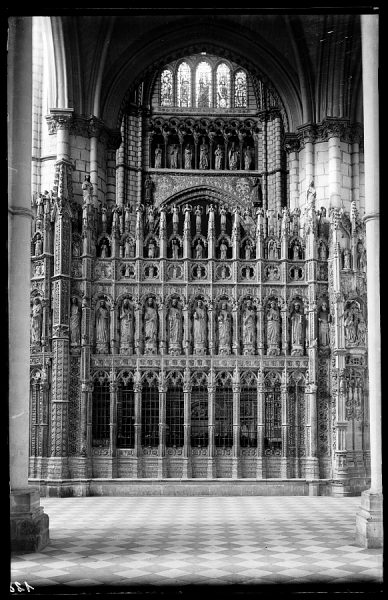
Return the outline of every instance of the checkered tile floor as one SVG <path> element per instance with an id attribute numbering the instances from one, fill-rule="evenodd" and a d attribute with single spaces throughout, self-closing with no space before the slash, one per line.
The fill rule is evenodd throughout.
<path id="1" fill-rule="evenodd" d="M 114 586 L 129 590 L 146 586 L 228 585 L 239 589 L 243 586 L 272 586 L 276 584 L 314 585 L 337 584 L 375 586 L 382 583 L 382 550 L 367 550 L 354 545 L 355 515 L 360 502 L 358 498 L 296 497 L 128 497 L 42 498 L 41 503 L 50 519 L 50 545 L 38 553 L 13 555 L 11 561 L 11 581 L 26 582 L 37 592 L 48 586 L 65 586 L 69 589 Z"/>

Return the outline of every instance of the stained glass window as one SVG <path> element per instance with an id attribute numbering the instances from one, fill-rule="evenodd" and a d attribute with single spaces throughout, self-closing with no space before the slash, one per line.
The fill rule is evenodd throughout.
<path id="1" fill-rule="evenodd" d="M 197 107 L 209 107 L 213 104 L 211 102 L 212 84 L 212 73 L 210 65 L 207 62 L 203 61 L 199 63 L 196 72 L 196 103 Z"/>
<path id="2" fill-rule="evenodd" d="M 245 72 L 240 70 L 235 75 L 235 107 L 247 108 L 247 78 Z"/>
<path id="3" fill-rule="evenodd" d="M 224 62 L 217 67 L 216 77 L 217 85 L 217 93 L 216 106 L 219 108 L 226 108 L 230 106 L 230 69 Z"/>
<path id="4" fill-rule="evenodd" d="M 161 106 L 173 106 L 173 78 L 172 73 L 169 69 L 165 69 L 161 75 Z"/>
<path id="5" fill-rule="evenodd" d="M 191 70 L 189 65 L 185 61 L 179 66 L 178 71 L 177 93 L 178 107 L 191 107 Z"/>

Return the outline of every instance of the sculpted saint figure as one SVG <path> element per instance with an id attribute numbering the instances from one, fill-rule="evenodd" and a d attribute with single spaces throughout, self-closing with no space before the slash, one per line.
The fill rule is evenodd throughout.
<path id="1" fill-rule="evenodd" d="M 228 247 L 223 239 L 220 244 L 220 257 L 223 261 L 224 260 L 227 258 L 227 251 Z"/>
<path id="2" fill-rule="evenodd" d="M 351 268 L 350 257 L 351 259 L 351 254 L 349 249 L 345 247 L 343 256 L 344 256 L 343 264 L 343 268 L 345 269 L 349 269 Z"/>
<path id="3" fill-rule="evenodd" d="M 34 345 L 40 345 L 41 341 L 41 334 L 43 314 L 43 308 L 39 298 L 35 298 L 33 302 L 32 310 L 31 315 L 31 343 Z"/>
<path id="4" fill-rule="evenodd" d="M 40 235 L 37 235 L 35 245 L 35 256 L 38 256 L 42 254 L 43 248 L 43 244 L 42 239 Z"/>
<path id="5" fill-rule="evenodd" d="M 300 302 L 295 302 L 294 306 L 294 310 L 291 319 L 291 339 L 293 350 L 296 346 L 298 350 L 302 346 L 303 338 L 303 315 L 300 309 Z"/>
<path id="6" fill-rule="evenodd" d="M 109 311 L 106 305 L 105 300 L 101 300 L 98 308 L 96 314 L 96 339 L 98 343 L 107 343 L 109 339 Z"/>
<path id="7" fill-rule="evenodd" d="M 200 146 L 200 153 L 199 168 L 202 169 L 208 169 L 209 162 L 208 151 L 208 146 L 205 142 L 205 138 L 202 138 L 202 143 Z"/>
<path id="8" fill-rule="evenodd" d="M 101 248 L 100 257 L 103 258 L 107 258 L 108 256 L 108 246 L 105 239 L 104 241 L 103 239 L 102 245 L 101 243 Z"/>
<path id="9" fill-rule="evenodd" d="M 120 322 L 120 352 L 125 353 L 132 342 L 133 336 L 133 317 L 130 303 L 128 298 L 123 300 L 119 316 Z"/>
<path id="10" fill-rule="evenodd" d="M 194 349 L 204 349 L 206 344 L 207 328 L 207 317 L 205 308 L 202 300 L 198 300 L 197 305 L 194 311 L 193 316 L 193 327 Z"/>
<path id="11" fill-rule="evenodd" d="M 222 169 L 223 150 L 220 144 L 218 144 L 216 149 L 215 152 L 215 169 L 218 170 Z"/>
<path id="12" fill-rule="evenodd" d="M 245 310 L 243 311 L 242 322 L 242 327 L 243 341 L 244 353 L 247 349 L 251 352 L 255 351 L 254 350 L 255 340 L 256 335 L 255 316 L 255 309 L 254 311 L 252 300 L 248 299 L 245 304 Z"/>
<path id="13" fill-rule="evenodd" d="M 148 298 L 145 310 L 144 319 L 145 353 L 156 353 L 157 345 L 158 323 L 158 315 L 156 310 L 154 306 L 154 302 L 153 298 Z"/>
<path id="14" fill-rule="evenodd" d="M 90 176 L 86 175 L 83 183 L 82 184 L 83 199 L 85 204 L 90 204 L 91 202 L 93 191 L 93 185 L 90 181 Z"/>
<path id="15" fill-rule="evenodd" d="M 173 169 L 177 169 L 178 167 L 178 146 L 175 144 L 171 147 L 170 152 L 170 168 Z"/>
<path id="16" fill-rule="evenodd" d="M 172 349 L 177 349 L 181 347 L 182 333 L 182 317 L 181 310 L 179 306 L 177 298 L 173 298 L 169 311 L 168 316 L 168 338 L 170 351 Z"/>
<path id="17" fill-rule="evenodd" d="M 276 302 L 273 299 L 270 303 L 270 306 L 267 313 L 267 347 L 268 345 L 267 354 L 269 355 L 273 354 L 278 355 L 279 351 L 278 347 L 279 343 L 280 320 L 279 313 Z"/>
<path id="18" fill-rule="evenodd" d="M 75 347 L 80 345 L 80 332 L 81 314 L 81 310 L 78 304 L 77 298 L 73 297 L 71 301 L 70 320 L 70 334 L 71 346 Z"/>
<path id="19" fill-rule="evenodd" d="M 201 242 L 198 240 L 195 248 L 196 252 L 196 259 L 202 259 L 203 253 L 203 248 Z"/>
<path id="20" fill-rule="evenodd" d="M 178 260 L 178 254 L 179 248 L 178 243 L 174 238 L 172 241 L 172 258 L 176 260 L 177 258 Z"/>
<path id="21" fill-rule="evenodd" d="M 236 170 L 238 167 L 238 163 L 239 153 L 238 149 L 235 148 L 235 143 L 233 142 L 231 147 L 229 151 L 229 169 L 232 170 Z"/>
<path id="22" fill-rule="evenodd" d="M 186 147 L 184 153 L 184 168 L 187 169 L 191 169 L 192 167 L 192 150 L 190 146 L 191 145 L 186 145 Z"/>
<path id="23" fill-rule="evenodd" d="M 228 307 L 226 302 L 222 302 L 220 311 L 218 317 L 219 348 L 219 354 L 230 353 L 231 349 L 230 347 L 231 343 L 231 319 L 230 315 L 228 311 Z"/>
<path id="24" fill-rule="evenodd" d="M 244 166 L 245 170 L 250 170 L 252 159 L 252 152 L 250 146 L 247 146 L 244 153 Z"/>
<path id="25" fill-rule="evenodd" d="M 318 316 L 319 332 L 319 343 L 321 347 L 325 347 L 329 346 L 329 331 L 330 315 L 328 311 L 327 303 L 323 302 Z"/>
<path id="26" fill-rule="evenodd" d="M 155 168 L 161 168 L 162 158 L 162 150 L 159 144 L 155 150 Z"/>

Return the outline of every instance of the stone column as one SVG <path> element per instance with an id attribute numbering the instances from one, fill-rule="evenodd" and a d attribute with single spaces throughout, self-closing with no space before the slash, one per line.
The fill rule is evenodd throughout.
<path id="1" fill-rule="evenodd" d="M 103 128 L 103 124 L 100 120 L 95 117 L 92 117 L 89 123 L 90 149 L 90 180 L 93 185 L 93 206 L 97 209 L 99 204 L 98 197 L 98 147 L 99 137 L 101 132 Z"/>
<path id="2" fill-rule="evenodd" d="M 236 368 L 233 380 L 233 438 L 232 461 L 232 478 L 237 479 L 241 477 L 240 452 L 240 378 L 238 369 Z"/>
<path id="3" fill-rule="evenodd" d="M 159 320 L 158 333 L 159 342 L 158 347 L 158 353 L 162 355 L 167 354 L 166 330 L 166 311 L 167 309 L 165 304 L 162 300 L 158 307 L 158 316 Z"/>
<path id="4" fill-rule="evenodd" d="M 284 371 L 283 376 L 283 381 L 281 387 L 281 405 L 282 423 L 281 430 L 282 428 L 281 468 L 281 478 L 289 478 L 289 467 L 288 448 L 289 428 L 288 399 L 286 379 L 286 374 Z"/>
<path id="5" fill-rule="evenodd" d="M 265 411 L 265 396 L 264 375 L 262 369 L 258 373 L 257 400 L 257 453 L 256 476 L 257 479 L 262 479 L 265 477 L 264 452 L 264 435 L 265 425 L 264 421 Z"/>
<path id="6" fill-rule="evenodd" d="M 158 478 L 163 480 L 166 476 L 166 400 L 167 386 L 165 382 L 165 375 L 163 371 L 159 375 L 160 382 L 159 389 L 159 436 L 158 459 Z"/>
<path id="7" fill-rule="evenodd" d="M 265 351 L 265 347 L 264 326 L 265 328 L 264 319 L 264 308 L 260 299 L 257 304 L 257 337 L 256 335 L 257 341 L 257 352 L 259 356 L 264 356 Z"/>
<path id="8" fill-rule="evenodd" d="M 208 309 L 208 351 L 210 355 L 214 354 L 216 349 L 215 330 L 215 312 L 214 301 L 210 299 Z"/>
<path id="9" fill-rule="evenodd" d="M 191 463 L 191 396 L 190 373 L 187 368 L 185 371 L 185 379 L 183 388 L 184 398 L 184 435 L 183 458 L 183 464 L 182 477 L 185 479 L 191 478 L 192 474 Z"/>
<path id="10" fill-rule="evenodd" d="M 294 134 L 286 134 L 286 140 L 285 145 L 288 156 L 289 182 L 289 186 L 290 204 L 289 208 L 291 212 L 298 206 L 299 202 L 299 138 Z"/>
<path id="11" fill-rule="evenodd" d="M 209 374 L 208 395 L 208 454 L 207 477 L 209 479 L 214 479 L 216 475 L 215 446 L 215 394 L 216 388 L 214 371 L 211 370 Z"/>
<path id="12" fill-rule="evenodd" d="M 116 452 L 117 430 L 117 381 L 111 381 L 110 384 L 110 459 L 111 477 L 116 479 L 117 475 L 117 461 Z"/>
<path id="13" fill-rule="evenodd" d="M 7 71 L 8 75 L 8 147 L 9 257 L 8 261 L 9 317 L 9 426 L 10 510 L 10 545 L 12 551 L 39 551 L 49 543 L 49 519 L 40 506 L 39 490 L 28 486 L 29 439 L 29 394 L 30 332 L 29 316 L 30 282 L 30 235 L 32 214 L 30 206 L 31 190 L 32 120 L 32 17 L 10 17 L 9 22 L 8 53 Z"/>
<path id="14" fill-rule="evenodd" d="M 136 372 L 134 379 L 134 403 L 135 413 L 134 432 L 135 436 L 134 443 L 134 454 L 136 463 L 135 464 L 134 472 L 138 478 L 142 476 L 142 462 L 141 458 L 142 454 L 141 437 L 141 420 L 142 398 L 142 387 L 140 377 L 140 372 Z"/>
<path id="15" fill-rule="evenodd" d="M 383 546 L 382 474 L 381 415 L 381 348 L 380 325 L 379 222 L 379 117 L 378 94 L 378 15 L 361 15 L 363 83 L 364 117 L 364 141 L 365 157 L 366 245 L 368 266 L 367 271 L 367 286 L 369 291 L 367 303 L 368 315 L 368 365 L 369 377 L 371 480 L 370 489 L 362 493 L 361 505 L 356 518 L 356 543 L 365 547 L 374 548 Z"/>
<path id="16" fill-rule="evenodd" d="M 307 452 L 305 474 L 306 479 L 319 479 L 319 465 L 317 455 L 317 385 L 311 384 L 305 388 L 306 414 L 308 415 L 308 419 L 306 423 L 306 440 L 307 446 L 306 450 Z"/>

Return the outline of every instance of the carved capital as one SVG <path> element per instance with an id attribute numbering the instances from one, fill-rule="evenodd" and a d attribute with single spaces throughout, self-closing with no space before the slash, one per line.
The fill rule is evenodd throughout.
<path id="1" fill-rule="evenodd" d="M 298 134 L 297 134 L 300 144 L 300 148 L 304 148 L 306 143 L 314 143 L 316 139 L 317 135 L 316 126 L 310 123 L 310 124 L 303 125 L 298 128 Z"/>
<path id="2" fill-rule="evenodd" d="M 295 133 L 286 133 L 284 137 L 284 147 L 287 153 L 289 154 L 292 152 L 298 152 L 300 148 L 300 140 L 297 134 Z"/>
<path id="3" fill-rule="evenodd" d="M 50 109 L 50 114 L 46 116 L 46 120 L 48 124 L 50 134 L 55 133 L 59 129 L 70 129 L 72 118 L 73 120 L 74 109 L 70 108 L 62 109 L 57 108 L 55 109 Z"/>

